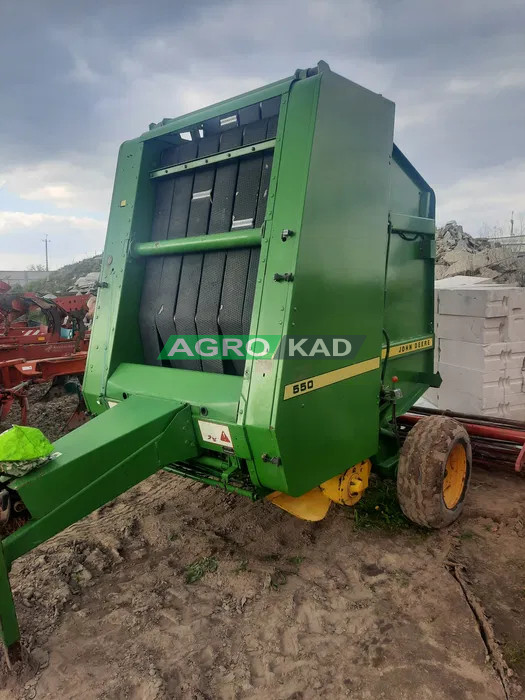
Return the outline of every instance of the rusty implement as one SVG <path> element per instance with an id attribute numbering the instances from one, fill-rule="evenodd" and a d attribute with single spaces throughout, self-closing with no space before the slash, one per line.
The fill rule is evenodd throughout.
<path id="1" fill-rule="evenodd" d="M 50 392 L 56 386 L 63 385 L 66 379 L 77 378 L 81 381 L 85 368 L 87 352 L 80 352 L 67 355 L 27 361 L 21 358 L 0 362 L 0 420 L 6 419 L 14 403 L 18 403 L 21 412 L 20 423 L 24 426 L 27 420 L 28 400 L 28 390 L 31 385 L 53 382 Z M 80 405 L 77 410 L 83 411 Z M 73 427 L 79 424 L 74 421 Z"/>
<path id="2" fill-rule="evenodd" d="M 521 422 L 493 417 L 456 413 L 448 410 L 443 411 L 414 406 L 410 411 L 399 419 L 400 437 L 404 438 L 412 426 L 418 423 L 423 417 L 431 415 L 443 415 L 453 418 L 465 427 L 471 439 L 474 465 L 491 469 L 497 468 L 504 470 L 525 473 L 524 465 L 525 459 L 525 424 Z"/>
<path id="3" fill-rule="evenodd" d="M 6 419 L 13 405 L 18 404 L 20 408 L 20 423 L 26 424 L 28 405 L 28 390 L 31 385 L 52 382 L 51 393 L 61 388 L 70 377 L 81 381 L 84 373 L 90 334 L 83 322 L 88 310 L 89 295 L 70 296 L 45 299 L 29 293 L 17 295 L 4 293 L 0 295 L 0 419 Z M 32 322 L 29 316 L 35 312 L 44 322 Z"/>

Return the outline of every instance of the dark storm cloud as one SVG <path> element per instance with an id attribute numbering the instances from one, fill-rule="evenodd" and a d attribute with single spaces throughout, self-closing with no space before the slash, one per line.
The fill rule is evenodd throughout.
<path id="1" fill-rule="evenodd" d="M 482 2 L 478 1 L 420 3 L 409 0 L 382 3 L 381 24 L 371 35 L 368 47 L 375 57 L 393 67 L 393 99 L 398 102 L 398 117 L 415 106 L 396 99 L 396 92 L 417 91 L 420 105 L 430 105 L 429 118 L 423 123 L 414 124 L 401 137 L 403 144 L 424 162 L 429 177 L 437 178 L 441 185 L 454 174 L 458 177 L 469 171 L 485 168 L 525 154 L 525 133 L 518 115 L 525 113 L 525 5 L 522 1 L 498 2 Z"/>
<path id="2" fill-rule="evenodd" d="M 41 201 L 43 212 L 54 206 L 67 207 L 70 215 L 89 211 L 105 213 L 118 142 L 142 132 L 150 121 L 178 114 L 278 78 L 325 58 L 336 71 L 396 101 L 396 141 L 438 191 L 438 201 L 449 215 L 441 190 L 452 202 L 450 189 L 458 182 L 466 192 L 469 178 L 476 180 L 477 193 L 495 185 L 490 172 L 513 160 L 525 161 L 525 131 L 521 123 L 525 107 L 525 3 L 512 0 L 417 0 L 286 0 L 262 2 L 235 0 L 202 2 L 157 0 L 153 3 L 118 0 L 100 2 L 81 0 L 3 0 L 0 11 L 0 181 L 3 175 L 11 194 Z M 509 195 L 501 207 L 525 208 L 523 198 L 514 204 L 503 176 L 500 189 Z M 15 169 L 32 165 L 33 180 Z M 51 186 L 42 189 L 37 179 Z"/>
<path id="3" fill-rule="evenodd" d="M 125 87 L 111 76 L 115 54 L 132 50 L 133 45 L 167 24 L 189 21 L 195 13 L 195 3 L 157 0 L 154 4 L 111 0 L 106 3 L 79 1 L 27 1 L 4 0 L 0 12 L 0 102 L 2 106 L 0 121 L 0 152 L 10 159 L 48 156 L 74 146 L 80 149 L 88 148 L 104 135 L 104 125 L 93 120 L 93 109 L 98 99 L 108 94 L 117 94 Z M 100 80 L 90 82 L 88 71 L 100 76 Z M 82 81 L 82 69 L 87 73 Z M 89 60 L 89 66 L 83 64 L 84 60 Z"/>

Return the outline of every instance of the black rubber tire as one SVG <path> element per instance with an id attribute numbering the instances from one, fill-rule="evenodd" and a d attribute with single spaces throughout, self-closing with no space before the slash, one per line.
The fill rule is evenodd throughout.
<path id="1" fill-rule="evenodd" d="M 420 419 L 410 431 L 401 450 L 397 475 L 397 492 L 400 505 L 406 517 L 418 525 L 436 529 L 448 526 L 458 518 L 462 511 L 470 480 L 472 464 L 472 453 L 470 439 L 464 427 L 452 418 L 441 416 L 429 416 Z M 452 510 L 447 507 L 443 498 L 443 484 L 448 455 L 457 444 L 463 444 L 466 453 L 467 471 L 462 494 L 456 506 Z"/>

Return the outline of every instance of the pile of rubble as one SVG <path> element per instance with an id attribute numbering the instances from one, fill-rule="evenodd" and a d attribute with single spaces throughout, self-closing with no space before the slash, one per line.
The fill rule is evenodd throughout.
<path id="1" fill-rule="evenodd" d="M 68 294 L 81 294 L 94 293 L 97 288 L 100 275 L 100 272 L 90 272 L 83 276 L 77 278 L 71 287 L 68 288 Z"/>
<path id="2" fill-rule="evenodd" d="M 464 231 L 462 226 L 455 221 L 448 221 L 444 227 L 437 229 L 436 236 L 436 254 L 437 258 L 441 258 L 447 253 L 451 251 L 465 251 L 471 253 L 476 253 L 491 247 L 487 239 L 478 238 L 474 238 Z"/>
<path id="3" fill-rule="evenodd" d="M 474 276 L 481 276 L 499 284 L 509 284 L 517 286 L 525 286 L 525 250 L 521 242 L 514 245 L 507 240 L 505 245 L 493 240 L 478 238 L 474 238 L 464 231 L 462 226 L 451 220 L 443 227 L 436 230 L 436 265 L 435 270 L 436 280 L 459 275 Z"/>

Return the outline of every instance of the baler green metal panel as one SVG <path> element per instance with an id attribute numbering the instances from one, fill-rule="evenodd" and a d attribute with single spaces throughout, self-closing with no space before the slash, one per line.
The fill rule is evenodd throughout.
<path id="1" fill-rule="evenodd" d="M 120 148 L 101 272 L 101 280 L 89 350 L 83 392 L 89 409 L 95 416 L 108 408 L 105 399 L 107 378 L 122 361 L 143 362 L 143 351 L 137 321 L 143 275 L 143 265 L 129 255 L 132 241 L 144 239 L 150 229 L 154 197 L 154 191 L 149 182 L 149 172 L 156 162 L 164 144 L 154 141 L 145 143 L 139 140 L 125 142 Z"/>
<path id="2" fill-rule="evenodd" d="M 434 288 L 435 241 L 434 236 L 435 197 L 431 188 L 400 151 L 394 146 L 392 162 L 391 221 L 389 232 L 389 250 L 385 292 L 385 319 L 384 326 L 390 345 L 394 347 L 409 340 L 423 339 L 427 349 L 396 355 L 394 350 L 385 368 L 384 379 L 385 385 L 392 386 L 392 377 L 396 377 L 404 396 L 398 401 L 397 411 L 403 412 L 409 409 L 428 387 L 440 380 L 433 374 Z"/>
<path id="3" fill-rule="evenodd" d="M 354 362 L 341 358 L 323 359 L 297 358 L 280 362 L 263 377 L 259 376 L 250 389 L 247 429 L 262 484 L 297 496 L 378 451 L 378 401 L 380 385 L 379 359 L 382 345 L 383 303 L 389 187 L 389 160 L 392 148 L 394 104 L 329 71 L 295 86 L 290 95 L 272 229 L 292 228 L 295 234 L 284 243 L 275 236 L 270 245 L 262 308 L 279 310 L 277 318 L 263 326 L 266 314 L 260 319 L 258 333 L 275 332 L 275 323 L 282 323 L 284 334 L 303 336 L 336 336 L 341 333 L 363 335 L 365 340 Z M 355 377 L 285 399 L 285 386 L 353 364 L 368 361 L 373 368 Z M 287 134 L 299 134 L 308 124 L 311 130 L 303 139 L 300 150 L 304 155 L 312 142 L 304 202 L 295 203 L 302 194 L 304 171 L 295 156 L 296 173 L 295 186 L 282 192 L 280 187 L 287 172 Z M 263 429 L 268 425 L 274 426 L 281 465 L 260 461 L 267 438 Z M 277 377 L 271 418 L 263 384 L 272 382 L 275 373 Z M 293 284 L 271 282 L 274 272 L 293 272 Z M 314 119 L 310 101 L 318 99 Z M 291 204 L 296 211 L 291 215 L 284 207 Z M 312 99 L 304 105 L 306 91 Z M 272 304 L 270 296 L 280 295 Z"/>
<path id="4" fill-rule="evenodd" d="M 420 221 L 427 214 L 409 163 L 395 150 L 392 164 L 393 103 L 331 72 L 322 62 L 319 69 L 166 123 L 121 149 L 104 263 L 103 287 L 100 296 L 85 388 L 90 409 L 96 414 L 107 407 L 107 400 L 118 401 L 136 392 L 157 396 L 161 386 L 173 386 L 173 397 L 191 404 L 196 426 L 201 409 L 210 420 L 227 426 L 238 436 L 235 453 L 248 460 L 253 483 L 297 495 L 377 451 L 380 415 L 378 407 L 381 384 L 380 358 L 385 329 L 392 344 L 428 334 L 428 300 L 418 296 L 416 304 L 410 286 L 428 281 L 429 265 L 420 260 L 421 254 L 405 240 L 388 232 L 389 193 L 396 212 Z M 148 244 L 152 226 L 156 179 L 182 174 L 187 165 L 159 168 L 161 154 L 183 128 L 194 134 L 205 121 L 281 93 L 281 105 L 267 205 L 260 241 L 261 251 L 250 330 L 251 335 L 326 335 L 353 334 L 365 337 L 362 347 L 353 359 L 247 361 L 237 402 L 234 397 L 239 381 L 206 372 L 204 395 L 199 388 L 203 377 L 190 369 L 161 367 L 141 391 L 136 380 L 146 371 L 136 315 L 144 272 L 144 255 L 183 255 L 188 245 L 192 251 L 212 250 L 212 240 L 205 236 Z M 428 377 L 428 352 L 388 361 L 399 372 L 406 402 L 413 402 Z M 285 387 L 363 362 L 364 371 L 311 392 L 285 399 Z M 231 231 L 214 237 L 213 248 L 234 247 L 236 235 L 252 246 L 257 231 Z M 387 250 L 389 254 L 387 310 L 384 322 L 384 280 Z M 274 274 L 293 273 L 293 283 L 274 281 Z M 206 164 L 225 160 L 220 154 L 206 159 Z M 222 446 L 208 444 L 207 451 L 223 452 Z M 190 162 L 189 167 L 202 168 L 203 158 Z M 223 398 L 226 385 L 234 391 L 226 402 Z M 282 230 L 293 231 L 290 239 L 281 240 Z M 319 415 L 331 417 L 319 425 Z"/>

